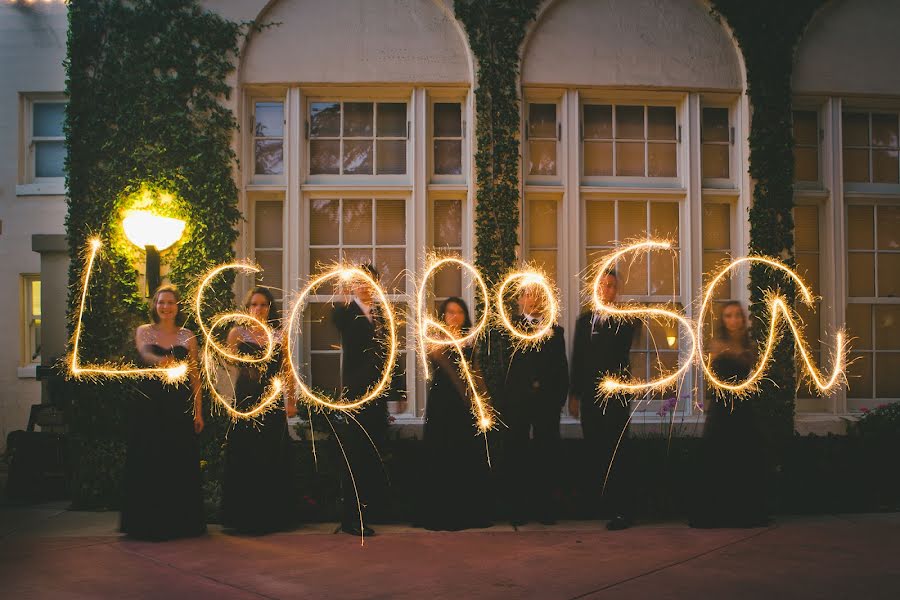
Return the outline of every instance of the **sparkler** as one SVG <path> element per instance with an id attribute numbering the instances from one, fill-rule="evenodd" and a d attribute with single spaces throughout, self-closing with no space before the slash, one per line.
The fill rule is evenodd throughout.
<path id="1" fill-rule="evenodd" d="M 139 378 L 143 377 L 160 378 L 169 383 L 177 383 L 183 381 L 188 375 L 188 364 L 184 362 L 179 362 L 169 367 L 158 367 L 142 368 L 129 364 L 81 364 L 79 347 L 83 328 L 83 320 L 90 277 L 97 257 L 103 244 L 98 238 L 94 238 L 89 241 L 89 252 L 82 278 L 82 286 L 77 319 L 71 343 L 72 350 L 68 362 L 68 369 L 70 374 L 77 379 L 93 377 L 100 378 Z"/>
<path id="2" fill-rule="evenodd" d="M 771 317 L 764 350 L 755 368 L 744 382 L 732 383 L 718 379 L 702 349 L 704 319 L 716 287 L 725 276 L 732 270 L 743 264 L 758 263 L 787 274 L 797 285 L 801 293 L 801 300 L 810 307 L 814 304 L 814 296 L 809 288 L 798 274 L 780 261 L 765 256 L 750 256 L 731 261 L 720 270 L 710 281 L 703 298 L 697 323 L 698 352 L 704 374 L 714 389 L 719 392 L 726 391 L 739 396 L 748 394 L 756 390 L 772 356 L 774 347 L 783 332 L 778 321 L 783 318 L 793 335 L 806 371 L 817 389 L 823 393 L 828 393 L 842 381 L 846 362 L 847 342 L 843 330 L 836 333 L 834 363 L 831 374 L 826 378 L 812 360 L 811 352 L 791 308 L 784 298 L 772 293 L 767 294 L 766 301 Z"/>
<path id="3" fill-rule="evenodd" d="M 526 346 L 538 344 L 550 334 L 559 317 L 559 304 L 556 291 L 547 278 L 545 274 L 533 268 L 525 270 L 510 272 L 501 283 L 496 294 L 496 304 L 499 323 L 508 330 L 515 341 L 522 345 Z M 512 321 L 506 310 L 505 297 L 511 290 L 513 297 L 525 292 L 534 293 L 539 289 L 542 296 L 543 319 L 540 327 L 531 332 L 521 331 Z"/>

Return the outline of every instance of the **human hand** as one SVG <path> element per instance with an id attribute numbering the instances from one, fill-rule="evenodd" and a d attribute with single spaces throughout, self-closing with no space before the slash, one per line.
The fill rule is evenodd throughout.
<path id="1" fill-rule="evenodd" d="M 579 418 L 580 414 L 580 403 L 578 398 L 574 395 L 570 395 L 568 400 L 568 404 L 569 414 L 575 418 Z"/>

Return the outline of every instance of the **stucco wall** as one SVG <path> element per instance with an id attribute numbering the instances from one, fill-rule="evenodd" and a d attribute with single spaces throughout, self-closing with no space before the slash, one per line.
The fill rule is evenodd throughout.
<path id="1" fill-rule="evenodd" d="M 523 84 L 642 86 L 729 90 L 741 90 L 741 71 L 735 46 L 722 26 L 711 17 L 707 7 L 695 0 L 557 0 L 545 10 L 527 42 L 522 73 Z"/>
<path id="2" fill-rule="evenodd" d="M 896 68 L 900 55 L 900 0 L 832 0 L 815 15 L 798 46 L 793 81 L 795 93 L 865 94 L 870 95 L 886 94 L 897 95 L 900 91 L 900 69 Z"/>
<path id="3" fill-rule="evenodd" d="M 65 5 L 37 3 L 32 5 L 4 3 L 0 4 L 0 110 L 0 220 L 2 224 L 0 235 L 0 310 L 4 340 L 0 349 L 0 451 L 5 450 L 7 433 L 26 427 L 30 406 L 40 400 L 40 384 L 33 379 L 19 379 L 21 332 L 19 326 L 20 302 L 19 275 L 23 273 L 37 273 L 40 269 L 40 256 L 32 251 L 31 236 L 36 233 L 64 234 L 65 203 L 63 196 L 16 196 L 19 162 L 20 93 L 33 92 L 63 92 L 65 87 L 62 61 L 65 55 L 67 19 Z"/>

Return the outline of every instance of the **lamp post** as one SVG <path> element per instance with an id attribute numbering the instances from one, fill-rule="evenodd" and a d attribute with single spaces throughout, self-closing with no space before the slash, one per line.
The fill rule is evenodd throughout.
<path id="1" fill-rule="evenodd" d="M 145 250 L 146 258 L 146 296 L 150 296 L 160 284 L 160 253 L 170 247 L 181 238 L 186 224 L 183 220 L 155 215 L 151 211 L 141 210 L 132 210 L 127 212 L 123 220 L 123 228 L 126 236 L 131 243 Z"/>

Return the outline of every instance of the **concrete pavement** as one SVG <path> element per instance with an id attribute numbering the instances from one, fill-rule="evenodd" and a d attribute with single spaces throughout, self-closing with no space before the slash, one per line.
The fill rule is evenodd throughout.
<path id="1" fill-rule="evenodd" d="M 360 539 L 332 532 L 335 524 L 310 524 L 294 531 L 259 537 L 230 535 L 213 526 L 205 537 L 159 543 L 128 540 L 116 532 L 118 513 L 67 512 L 63 503 L 36 507 L 0 509 L 0 595 L 9 598 L 393 598 L 405 599 L 468 598 L 552 599 L 597 598 L 900 598 L 900 517 L 899 513 L 779 518 L 772 527 L 746 530 L 692 530 L 682 523 L 644 524 L 622 532 L 607 532 L 602 523 L 568 521 L 552 526 L 529 525 L 516 530 L 507 525 L 459 533 L 425 531 L 397 525 L 380 526 L 379 535 L 360 546 Z"/>

